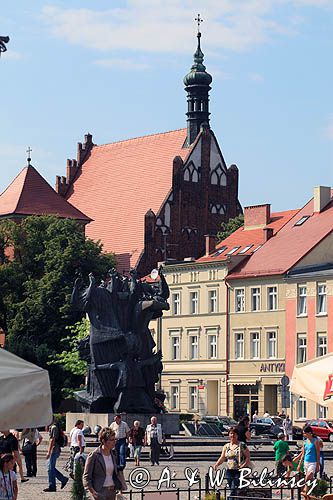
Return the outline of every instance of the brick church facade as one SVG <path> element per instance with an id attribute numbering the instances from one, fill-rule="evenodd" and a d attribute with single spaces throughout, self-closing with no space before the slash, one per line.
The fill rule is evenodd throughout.
<path id="1" fill-rule="evenodd" d="M 146 274 L 160 262 L 168 259 L 181 260 L 187 257 L 198 257 L 205 252 L 205 235 L 217 233 L 221 224 L 238 215 L 242 211 L 238 198 L 238 169 L 234 164 L 228 168 L 213 132 L 209 125 L 209 92 L 212 78 L 206 71 L 200 44 L 201 33 L 198 33 L 198 43 L 191 69 L 184 79 L 188 105 L 187 118 L 187 128 L 169 132 L 136 138 L 99 146 L 94 144 L 91 134 L 87 134 L 83 143 L 78 143 L 77 160 L 67 160 L 66 177 L 57 177 L 56 191 L 69 202 L 93 220 L 86 227 L 86 235 L 102 242 L 106 251 L 113 251 L 117 255 L 119 271 L 126 271 L 135 266 L 141 274 Z"/>

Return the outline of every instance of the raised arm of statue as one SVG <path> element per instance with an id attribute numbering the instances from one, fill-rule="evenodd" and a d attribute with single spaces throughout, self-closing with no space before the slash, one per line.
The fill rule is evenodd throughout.
<path id="1" fill-rule="evenodd" d="M 85 302 L 83 299 L 83 281 L 81 275 L 79 274 L 75 280 L 73 289 L 71 297 L 71 303 L 73 308 L 80 311 L 84 311 L 85 309 Z"/>
<path id="2" fill-rule="evenodd" d="M 163 269 L 161 265 L 159 268 L 159 278 L 160 276 L 159 285 L 159 294 L 162 298 L 166 300 L 168 299 L 170 295 L 170 291 L 166 280 L 164 276 Z"/>

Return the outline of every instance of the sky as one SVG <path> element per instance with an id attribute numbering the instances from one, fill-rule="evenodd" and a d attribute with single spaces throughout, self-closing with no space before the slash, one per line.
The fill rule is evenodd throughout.
<path id="1" fill-rule="evenodd" d="M 239 198 L 243 206 L 270 202 L 274 211 L 302 207 L 311 196 L 315 185 L 333 185 L 333 0 L 150 0 L 96 1 L 78 0 L 2 0 L 0 16 L 0 36 L 9 35 L 8 51 L 0 57 L 0 189 L 1 193 L 26 164 L 28 145 L 32 148 L 32 163 L 53 187 L 56 175 L 65 175 L 67 158 L 75 158 L 77 142 L 82 141 L 84 134 L 91 132 L 95 144 L 103 144 L 129 138 L 186 127 L 186 96 L 182 79 L 191 67 L 196 46 L 196 24 L 194 19 L 199 12 L 204 20 L 201 27 L 205 64 L 213 79 L 210 95 L 211 126 L 218 140 L 227 165 L 236 164 L 239 169 Z"/>

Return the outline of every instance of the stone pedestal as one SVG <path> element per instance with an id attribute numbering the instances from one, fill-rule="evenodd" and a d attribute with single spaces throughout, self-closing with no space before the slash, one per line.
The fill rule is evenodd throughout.
<path id="1" fill-rule="evenodd" d="M 134 420 L 139 420 L 141 427 L 145 428 L 150 422 L 151 416 L 156 416 L 158 423 L 162 425 L 163 433 L 167 436 L 179 434 L 179 419 L 180 415 L 175 413 L 159 414 L 138 414 L 132 413 L 130 414 L 121 414 L 122 420 L 127 422 L 128 426 L 132 428 Z M 66 415 L 66 431 L 68 434 L 74 426 L 76 421 L 79 419 L 84 421 L 85 426 L 89 426 L 93 432 L 96 425 L 103 427 L 109 426 L 114 420 L 115 413 L 72 413 L 68 412 Z"/>

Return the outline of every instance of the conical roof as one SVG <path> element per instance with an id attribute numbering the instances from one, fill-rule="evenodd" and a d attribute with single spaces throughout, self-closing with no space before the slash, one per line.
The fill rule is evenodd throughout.
<path id="1" fill-rule="evenodd" d="M 33 166 L 29 165 L 22 170 L 7 188 L 0 196 L 0 217 L 15 215 L 19 216 L 38 215 L 54 215 L 63 218 L 68 218 L 83 221 L 87 223 L 92 220 L 79 210 L 72 205 L 58 194 L 37 171 Z"/>

